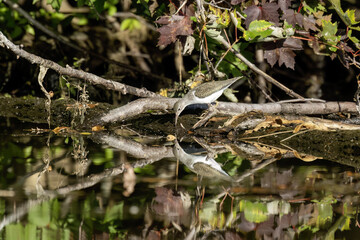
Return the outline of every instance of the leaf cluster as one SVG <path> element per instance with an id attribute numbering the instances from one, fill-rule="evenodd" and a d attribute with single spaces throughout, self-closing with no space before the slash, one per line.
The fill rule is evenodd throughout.
<path id="1" fill-rule="evenodd" d="M 359 40 L 356 35 L 360 29 L 359 23 L 354 10 L 347 9 L 345 12 L 342 8 L 340 0 L 330 0 L 328 4 L 321 0 L 306 0 L 302 1 L 280 0 L 275 1 L 265 0 L 261 1 L 243 0 L 232 0 L 231 4 L 208 2 L 201 6 L 195 6 L 191 3 L 186 3 L 183 7 L 184 11 L 168 12 L 168 16 L 162 16 L 157 23 L 161 25 L 158 29 L 160 35 L 158 44 L 166 46 L 178 40 L 182 40 L 186 37 L 195 37 L 205 48 L 206 54 L 212 62 L 217 62 L 216 67 L 227 63 L 228 67 L 222 67 L 226 75 L 237 74 L 230 69 L 245 70 L 233 61 L 235 57 L 230 52 L 223 50 L 219 42 L 224 39 L 233 43 L 259 43 L 264 50 L 265 59 L 272 67 L 277 63 L 291 69 L 295 68 L 295 61 L 296 51 L 302 51 L 305 42 L 316 54 L 329 56 L 333 59 L 338 56 L 347 69 L 352 64 L 359 68 L 357 52 L 360 48 Z M 195 15 L 188 15 L 186 9 L 197 7 Z M 171 23 L 163 22 L 165 18 L 170 19 Z M 176 19 L 188 19 L 181 21 Z"/>

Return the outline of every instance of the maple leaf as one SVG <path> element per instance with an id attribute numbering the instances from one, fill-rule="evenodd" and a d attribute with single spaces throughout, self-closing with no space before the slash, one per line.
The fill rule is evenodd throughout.
<path id="1" fill-rule="evenodd" d="M 279 15 L 278 11 L 279 7 L 276 3 L 265 3 L 262 7 L 262 13 L 265 21 L 266 20 L 275 23 L 275 25 L 278 25 L 279 23 Z"/>
<path id="2" fill-rule="evenodd" d="M 165 46 L 177 40 L 178 36 L 187 36 L 193 34 L 193 30 L 191 26 L 192 22 L 189 16 L 184 16 L 174 15 L 170 17 L 166 16 L 163 16 L 155 22 L 164 25 L 157 30 L 160 34 L 158 45 L 163 45 Z"/>
<path id="3" fill-rule="evenodd" d="M 259 6 L 253 5 L 244 10 L 244 12 L 247 16 L 244 23 L 245 23 L 246 27 L 248 28 L 251 22 L 255 20 L 266 20 L 275 23 L 275 25 L 279 25 L 279 15 L 278 11 L 279 7 L 276 3 L 266 3 L 261 6 Z"/>
<path id="4" fill-rule="evenodd" d="M 303 49 L 302 45 L 302 41 L 298 39 L 294 38 L 287 38 L 283 43 L 283 47 L 286 48 L 288 48 L 294 50 L 301 50 Z"/>
<path id="5" fill-rule="evenodd" d="M 320 30 L 316 27 L 316 21 L 312 15 L 310 16 L 304 16 L 303 22 L 304 28 L 307 32 L 310 28 L 310 30 L 316 31 Z"/>
<path id="6" fill-rule="evenodd" d="M 303 26 L 303 22 L 304 16 L 301 14 L 296 12 L 292 9 L 288 9 L 283 12 L 282 20 L 285 20 L 294 27 L 296 26 L 296 24 L 300 26 L 301 27 Z"/>
<path id="7" fill-rule="evenodd" d="M 278 0 L 278 4 L 280 8 L 283 12 L 289 8 L 291 4 L 291 0 Z"/>
<path id="8" fill-rule="evenodd" d="M 295 58 L 296 54 L 292 51 L 295 50 L 299 50 L 303 49 L 301 40 L 292 38 L 289 38 L 285 40 L 281 40 L 274 42 L 263 43 L 263 48 L 265 49 L 264 53 L 264 57 L 271 66 L 272 67 L 278 62 L 279 66 L 282 66 L 284 63 L 287 68 L 290 68 L 294 70 L 295 62 Z"/>
<path id="9" fill-rule="evenodd" d="M 261 11 L 259 7 L 255 5 L 252 5 L 244 10 L 244 12 L 247 16 L 244 23 L 245 23 L 246 27 L 247 29 L 252 21 L 262 18 L 261 17 Z"/>

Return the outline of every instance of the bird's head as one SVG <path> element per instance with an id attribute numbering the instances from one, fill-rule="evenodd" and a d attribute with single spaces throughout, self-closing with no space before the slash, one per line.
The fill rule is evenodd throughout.
<path id="1" fill-rule="evenodd" d="M 175 125 L 177 124 L 177 120 L 180 114 L 184 109 L 186 106 L 185 101 L 184 103 L 183 99 L 179 100 L 179 101 L 175 103 L 174 108 L 173 108 L 175 112 Z"/>

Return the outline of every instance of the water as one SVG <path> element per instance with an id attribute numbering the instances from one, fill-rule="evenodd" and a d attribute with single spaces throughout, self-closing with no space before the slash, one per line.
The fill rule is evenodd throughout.
<path id="1" fill-rule="evenodd" d="M 0 147 L 0 185 L 0 235 L 2 239 L 314 239 L 359 239 L 358 215 L 360 183 L 360 174 L 357 170 L 358 146 L 357 133 L 353 132 L 351 136 L 335 131 L 326 137 L 322 132 L 320 141 L 315 132 L 308 135 L 303 134 L 293 138 L 284 145 L 293 151 L 283 152 L 286 147 L 259 140 L 210 141 L 200 138 L 186 139 L 179 143 L 157 136 L 140 136 L 126 128 L 115 131 L 92 133 L 71 131 L 67 128 L 58 134 L 37 129 L 47 126 L 34 126 L 12 121 L 10 125 L 2 125 Z M 341 141 L 340 135 L 344 136 L 346 147 L 343 152 L 331 152 L 330 147 L 335 148 L 334 137 Z M 318 144 L 311 145 L 312 139 L 318 139 Z M 318 151 L 323 147 L 323 153 Z"/>

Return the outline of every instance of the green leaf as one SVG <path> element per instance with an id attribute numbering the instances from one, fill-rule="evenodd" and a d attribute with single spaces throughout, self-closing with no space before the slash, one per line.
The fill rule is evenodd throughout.
<path id="1" fill-rule="evenodd" d="M 319 214 L 317 218 L 317 222 L 318 226 L 323 227 L 327 227 L 327 223 L 328 224 L 332 222 L 333 214 L 333 209 L 331 203 L 320 203 L 316 206 L 318 207 Z"/>
<path id="2" fill-rule="evenodd" d="M 80 18 L 79 16 L 77 23 L 78 25 L 82 25 L 83 26 L 88 24 L 88 20 L 85 16 L 81 16 Z"/>
<path id="3" fill-rule="evenodd" d="M 108 161 L 111 161 L 114 157 L 114 153 L 113 149 L 107 148 L 104 150 L 105 155 L 105 159 Z"/>
<path id="4" fill-rule="evenodd" d="M 100 14 L 104 9 L 105 0 L 95 0 L 94 2 L 94 6 L 97 12 L 98 11 Z"/>
<path id="5" fill-rule="evenodd" d="M 59 11 L 60 8 L 62 3 L 62 0 L 47 0 L 47 3 L 51 5 L 53 9 L 56 9 L 54 10 Z"/>
<path id="6" fill-rule="evenodd" d="M 36 239 L 37 237 L 37 229 L 36 225 L 29 223 L 27 225 L 26 223 L 24 234 L 25 232 L 25 236 L 24 239 Z"/>
<path id="7" fill-rule="evenodd" d="M 250 23 L 249 28 L 248 30 L 244 32 L 244 38 L 248 41 L 255 39 L 257 37 L 262 38 L 260 39 L 265 38 L 271 35 L 271 34 L 273 30 L 269 28 L 274 25 L 273 24 L 264 20 L 255 20 Z"/>
<path id="8" fill-rule="evenodd" d="M 149 175 L 154 176 L 155 174 L 155 167 L 152 165 L 147 165 L 141 168 L 140 167 L 134 168 L 134 172 L 138 174 L 145 175 Z"/>
<path id="9" fill-rule="evenodd" d="M 35 35 L 35 31 L 33 27 L 30 25 L 26 25 L 25 28 L 26 32 L 34 36 Z"/>
<path id="10" fill-rule="evenodd" d="M 39 227 L 43 227 L 47 226 L 50 222 L 50 204 L 47 200 L 46 202 L 44 202 L 40 205 L 35 206 L 31 208 L 29 212 L 28 217 L 29 222 L 34 224 L 38 226 Z"/>
<path id="11" fill-rule="evenodd" d="M 110 16 L 114 15 L 117 11 L 117 10 L 116 6 L 110 6 L 108 9 L 108 15 Z"/>
<path id="12" fill-rule="evenodd" d="M 328 10 L 322 4 L 317 1 L 307 1 L 309 2 L 303 1 L 303 7 L 304 11 L 305 11 L 310 15 L 311 15 L 319 11 L 321 11 L 325 12 Z"/>
<path id="13" fill-rule="evenodd" d="M 235 8 L 233 14 L 237 21 L 237 26 L 236 26 L 240 31 L 244 32 L 246 30 L 242 27 L 241 23 L 242 25 L 242 21 L 241 17 L 238 17 L 236 9 Z"/>
<path id="14" fill-rule="evenodd" d="M 341 7 L 341 1 L 339 0 L 329 0 L 332 5 L 337 13 L 341 19 L 345 24 L 347 26 L 353 25 L 352 21 L 356 22 L 355 20 L 355 12 L 350 12 L 355 10 L 347 10 L 344 14 L 344 12 Z M 353 14 L 354 16 L 352 16 Z"/>
<path id="15" fill-rule="evenodd" d="M 350 25 L 355 25 L 359 23 L 360 22 L 356 21 L 355 14 L 355 10 L 349 10 L 349 9 L 344 13 L 344 17 L 352 24 Z"/>
<path id="16" fill-rule="evenodd" d="M 5 232 L 6 232 L 5 237 L 6 235 L 5 239 L 8 240 L 20 239 L 24 239 L 24 229 L 20 222 L 17 224 L 12 224 L 6 225 Z"/>
<path id="17" fill-rule="evenodd" d="M 141 24 L 140 23 L 137 19 L 133 18 L 128 18 L 123 21 L 122 22 L 120 28 L 122 30 L 127 30 L 131 31 L 136 29 L 140 29 L 141 28 Z"/>
<path id="18" fill-rule="evenodd" d="M 190 16 L 190 20 L 194 21 L 192 22 L 197 22 L 197 18 L 194 16 Z"/>
<path id="19" fill-rule="evenodd" d="M 322 19 L 322 24 L 323 28 L 321 32 L 321 36 L 331 45 L 334 45 L 328 48 L 331 49 L 329 50 L 336 52 L 337 50 L 337 48 L 335 47 L 340 40 L 341 36 L 337 36 L 336 34 L 338 29 L 337 26 L 337 22 L 333 23 L 329 21 L 323 20 Z"/>
<path id="20" fill-rule="evenodd" d="M 104 223 L 113 222 L 111 221 L 118 220 L 122 220 L 123 218 L 123 212 L 124 202 L 120 202 L 119 204 L 115 205 L 110 208 L 107 209 L 104 219 Z"/>
<path id="21" fill-rule="evenodd" d="M 344 13 L 341 7 L 341 3 L 340 0 L 329 0 L 330 4 L 331 3 L 335 10 L 339 15 L 343 15 Z"/>
<path id="22" fill-rule="evenodd" d="M 359 26 L 353 27 L 355 26 L 349 26 L 349 28 L 357 31 L 360 31 L 360 27 Z"/>
<path id="23" fill-rule="evenodd" d="M 27 146 L 29 147 L 25 147 L 23 150 L 24 159 L 25 158 L 26 158 L 30 157 L 32 150 L 32 146 Z"/>
<path id="24" fill-rule="evenodd" d="M 268 218 L 267 211 L 267 207 L 265 204 L 261 203 L 253 203 L 250 201 L 245 200 L 244 203 L 244 207 L 243 205 L 245 219 L 249 221 L 254 223 L 258 223 L 266 221 Z"/>
<path id="25" fill-rule="evenodd" d="M 220 41 L 224 39 L 225 38 L 221 35 L 221 31 L 217 29 L 213 28 L 209 28 L 205 29 L 205 31 L 206 35 L 210 37 L 211 38 L 212 38 L 217 41 Z"/>

